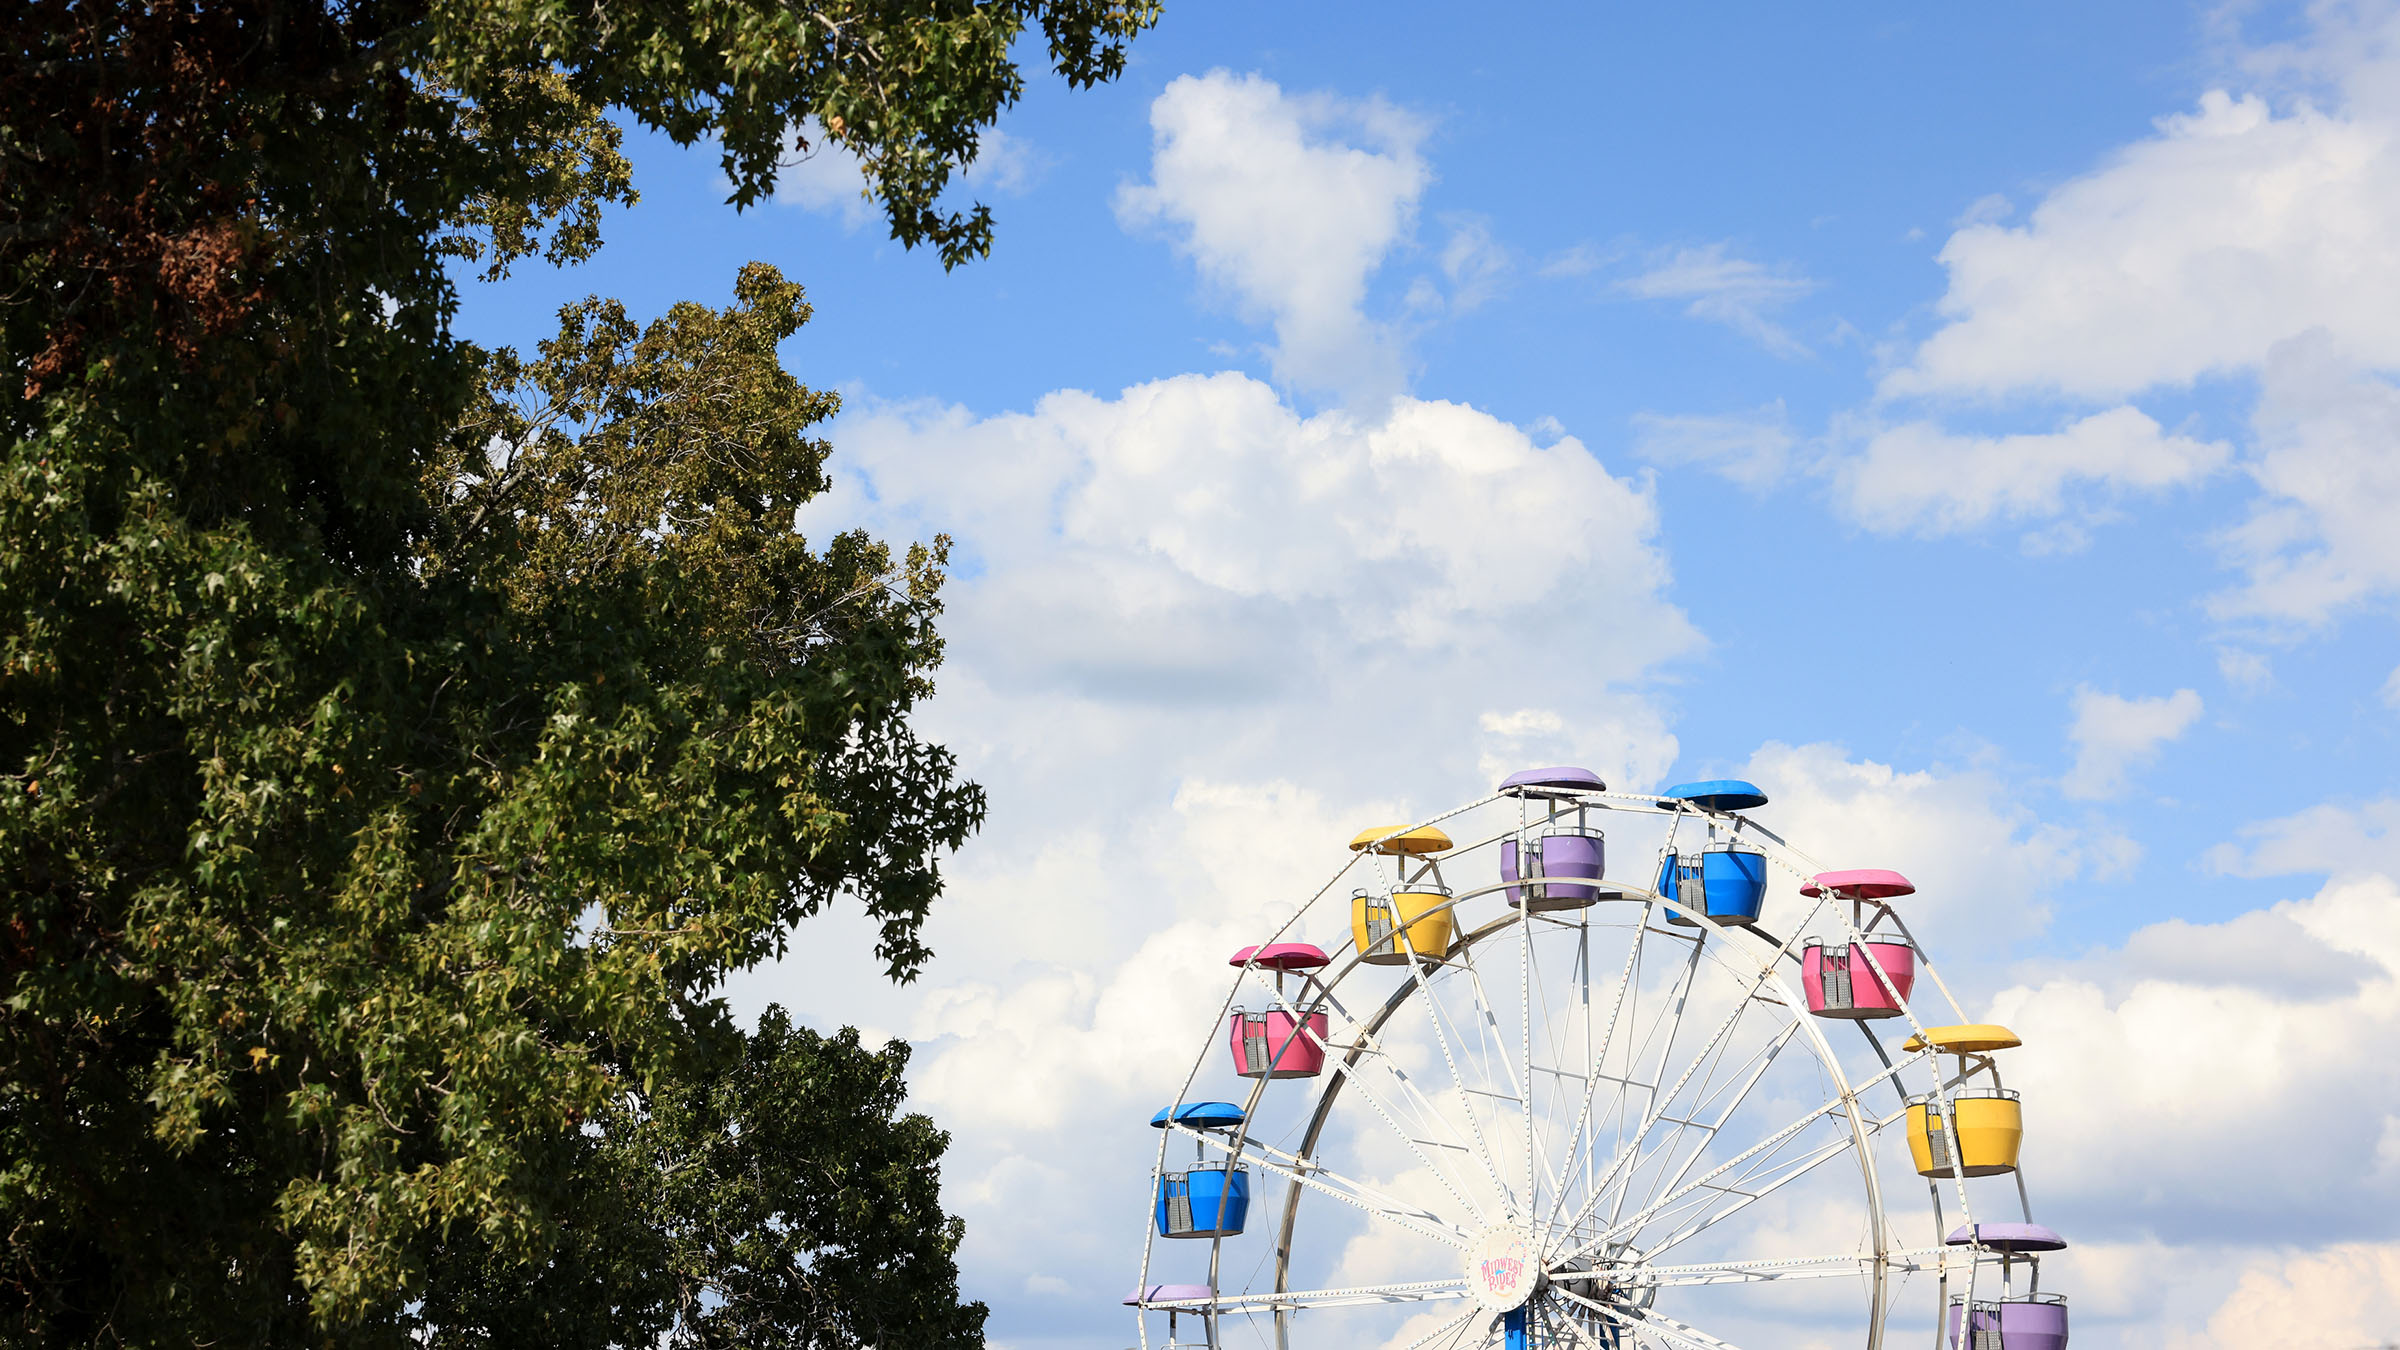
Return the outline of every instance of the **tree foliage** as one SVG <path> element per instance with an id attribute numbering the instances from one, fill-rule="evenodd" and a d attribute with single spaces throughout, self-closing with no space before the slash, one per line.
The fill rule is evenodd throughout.
<path id="1" fill-rule="evenodd" d="M 572 1137 L 563 1213 L 573 1216 L 547 1261 L 531 1271 L 507 1266 L 470 1234 L 437 1248 L 425 1283 L 428 1301 L 451 1310 L 442 1340 L 457 1346 L 618 1343 L 648 1346 L 971 1346 L 979 1343 L 982 1308 L 958 1303 L 948 1269 L 962 1226 L 942 1213 L 931 1163 L 946 1142 L 924 1117 L 899 1114 L 906 1045 L 864 1051 L 854 1030 L 829 1038 L 793 1026 L 779 1009 L 768 1010 L 756 1035 L 735 1052 L 679 1075 L 635 1113 L 614 1114 L 600 1130 Z"/>
<path id="2" fill-rule="evenodd" d="M 943 190 L 1021 83 L 1011 46 L 1032 27 L 1071 84 L 1111 78 L 1151 9 L 1139 0 L 287 0 L 23 0 L 0 17 L 0 349 L 19 391 L 0 411 L 0 1306 L 9 1338 L 55 1344 L 386 1343 L 953 1345 L 976 1339 L 931 1181 L 942 1138 L 897 1108 L 902 1054 L 794 1032 L 777 1014 L 745 1037 L 713 993 L 726 972 L 778 953 L 794 923 L 846 895 L 881 922 L 878 956 L 896 979 L 916 972 L 941 857 L 981 820 L 982 796 L 909 722 L 937 661 L 941 542 L 895 551 L 858 533 L 803 539 L 793 513 L 825 485 L 819 424 L 836 406 L 782 369 L 776 346 L 809 318 L 798 286 L 753 264 L 724 308 L 685 303 L 645 326 L 601 300 L 569 308 L 538 352 L 485 351 L 451 336 L 452 272 L 587 257 L 605 204 L 633 199 L 615 118 L 719 146 L 739 204 L 757 199 L 809 126 L 860 154 L 898 237 L 956 263 L 989 247 L 989 213 L 946 207 Z"/>

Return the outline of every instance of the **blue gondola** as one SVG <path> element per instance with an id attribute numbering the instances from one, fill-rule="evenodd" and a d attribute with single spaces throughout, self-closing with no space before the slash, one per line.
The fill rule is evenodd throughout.
<path id="1" fill-rule="evenodd" d="M 1663 860 L 1655 889 L 1662 896 L 1701 913 L 1720 926 L 1749 925 L 1759 920 L 1766 888 L 1766 858 L 1759 852 L 1730 845 L 1717 845 L 1694 854 L 1672 855 Z M 1672 909 L 1667 916 L 1669 923 L 1697 927 L 1696 921 Z"/>
<path id="2" fill-rule="evenodd" d="M 1169 1238 L 1209 1238 L 1237 1236 L 1244 1230 L 1249 1199 L 1249 1175 L 1247 1170 L 1224 1163 L 1196 1163 L 1186 1171 L 1165 1173 L 1160 1179 L 1156 1203 L 1156 1220 L 1159 1236 Z"/>
<path id="3" fill-rule="evenodd" d="M 1666 790 L 1665 797 L 1690 803 L 1710 812 L 1725 813 L 1752 809 L 1767 804 L 1768 798 L 1756 785 L 1744 780 L 1706 780 L 1674 786 Z"/>
<path id="4" fill-rule="evenodd" d="M 1227 1162 L 1196 1162 L 1183 1172 L 1167 1172 L 1160 1176 L 1155 1198 L 1156 1224 L 1159 1235 L 1167 1238 L 1211 1238 L 1235 1236 L 1243 1232 L 1249 1199 L 1249 1173 Z M 1214 1101 L 1183 1104 L 1156 1112 L 1150 1124 L 1163 1130 L 1171 1122 L 1201 1131 L 1234 1130 L 1244 1122 L 1244 1111 L 1229 1102 Z"/>

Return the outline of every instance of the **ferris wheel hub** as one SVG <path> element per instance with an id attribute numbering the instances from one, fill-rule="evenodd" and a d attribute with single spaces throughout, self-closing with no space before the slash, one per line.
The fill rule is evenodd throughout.
<path id="1" fill-rule="evenodd" d="M 1496 1313 L 1512 1311 L 1524 1305 L 1541 1285 L 1544 1272 L 1525 1230 L 1504 1223 L 1485 1229 L 1469 1247 L 1466 1275 L 1471 1297 L 1484 1308 Z"/>

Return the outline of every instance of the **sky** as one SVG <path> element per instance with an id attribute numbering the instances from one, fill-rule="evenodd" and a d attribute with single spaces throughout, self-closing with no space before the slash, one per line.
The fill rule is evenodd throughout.
<path id="1" fill-rule="evenodd" d="M 1773 799 L 1757 816 L 1822 859 L 1908 872 L 1919 931 L 1970 1014 L 2013 1026 L 2036 1212 L 2075 1243 L 2044 1274 L 2073 1297 L 2079 1346 L 2369 1346 L 2400 1338 L 2400 875 L 2400 384 L 2400 7 L 2143 4 L 1836 10 L 1772 5 L 1485 7 L 1171 2 L 1117 84 L 1081 93 L 1035 79 L 958 193 L 997 212 L 994 256 L 954 271 L 891 242 L 838 154 L 793 168 L 770 203 L 736 214 L 713 153 L 631 133 L 640 205 L 613 213 L 592 263 L 465 287 L 462 332 L 529 344 L 587 292 L 651 315 L 682 298 L 724 303 L 741 264 L 764 258 L 807 286 L 816 318 L 784 351 L 801 379 L 841 393 L 831 492 L 801 512 L 800 530 L 956 539 L 940 690 L 922 718 L 993 798 L 927 931 L 938 958 L 911 987 L 883 985 L 854 914 L 812 920 L 788 960 L 737 979 L 733 1001 L 912 1041 L 914 1101 L 953 1133 L 944 1194 L 967 1224 L 962 1273 L 1005 1348 L 1123 1347 L 1155 1136 L 1143 1126 L 1216 1030 L 1231 948 L 1259 938 L 1339 866 L 1358 828 L 1448 810 L 1525 765 L 1578 763 L 1635 792 L 1706 776 L 1754 779 Z"/>

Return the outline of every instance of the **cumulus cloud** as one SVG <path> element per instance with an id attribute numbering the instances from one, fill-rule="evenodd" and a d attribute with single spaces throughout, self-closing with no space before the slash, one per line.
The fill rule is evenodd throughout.
<path id="1" fill-rule="evenodd" d="M 2315 626 L 2371 598 L 2400 592 L 2400 533 L 2391 526 L 2400 516 L 2400 390 L 2386 377 L 2356 368 L 2340 355 L 2331 336 L 2321 329 L 2276 349 L 2266 367 L 2254 422 L 2259 449 L 2248 470 L 2261 492 L 2251 517 L 2223 538 L 2229 558 L 2246 574 L 2243 584 L 2212 599 L 2211 609 L 2224 618 L 2265 618 Z"/>
<path id="2" fill-rule="evenodd" d="M 2400 1076 L 2362 1071 L 2361 1049 L 2400 1035 L 2400 887 L 2380 875 L 2334 881 L 2308 900 L 2284 902 L 2217 926 L 2171 922 L 2139 931 L 2121 950 L 2098 954 L 2081 970 L 2010 987 L 1991 1000 L 1989 1016 L 2019 1032 L 2027 1047 L 2003 1067 L 2026 1101 L 2028 1173 L 2061 1225 L 2120 1240 L 2147 1231 L 2175 1243 L 2261 1248 L 2376 1238 L 2387 1230 L 2378 1218 L 2400 1194 L 2400 1156 L 2387 1146 L 2400 1122 Z"/>
<path id="3" fill-rule="evenodd" d="M 1117 215 L 1130 226 L 1158 227 L 1169 233 L 1212 283 L 1229 293 L 1245 316 L 1270 323 L 1277 339 L 1271 353 L 1277 377 L 1303 387 L 1334 392 L 1364 403 L 1399 392 L 1405 380 L 1404 357 L 1392 328 L 1364 314 L 1368 279 L 1414 224 L 1417 204 L 1432 175 L 1418 148 L 1426 131 L 1419 119 L 1381 100 L 1346 100 L 1324 95 L 1289 95 L 1267 78 L 1219 71 L 1173 80 L 1151 106 L 1154 150 L 1150 183 L 1126 185 L 1117 195 Z"/>
<path id="4" fill-rule="evenodd" d="M 1703 246 L 1680 248 L 1656 259 L 1644 272 L 1616 283 L 1616 290 L 1635 298 L 1688 301 L 1684 312 L 1693 317 L 1725 324 L 1781 356 L 1805 355 L 1808 349 L 1768 315 L 1817 288 L 1817 282 L 1784 269 L 1731 255 L 1723 242 Z"/>
<path id="5" fill-rule="evenodd" d="M 1750 756 L 1737 775 L 1759 784 L 1770 796 L 1769 816 L 1777 830 L 1829 869 L 1888 866 L 1915 882 L 1919 893 L 1907 902 L 1910 924 L 1950 961 L 1971 962 L 1978 949 L 1993 957 L 2010 944 L 2039 934 L 2048 923 L 2051 895 L 2076 877 L 2120 875 L 2139 855 L 2131 841 L 2105 831 L 2070 827 L 2038 818 L 2001 775 L 1980 767 L 1905 770 L 1871 760 L 1853 759 L 1838 745 L 1768 743 Z"/>
<path id="6" fill-rule="evenodd" d="M 2400 282 L 2400 143 L 2387 110 L 2348 99 L 2331 111 L 2300 103 L 2280 114 L 2260 95 L 2215 90 L 2189 113 L 2161 119 L 2155 136 L 2125 148 L 2097 169 L 2048 193 L 2021 226 L 1975 223 L 1954 233 L 1940 254 L 1950 284 L 1938 307 L 1946 323 L 1882 383 L 1885 395 L 2055 393 L 2100 400 L 2258 366 L 2275 343 L 2321 327 L 2348 353 L 2377 364 L 2400 364 L 2400 310 L 2384 301 Z M 2353 71 L 2345 95 L 2389 77 L 2388 59 Z M 2388 55 L 2393 34 L 2388 24 L 2373 37 Z"/>
<path id="7" fill-rule="evenodd" d="M 2215 845 L 2204 857 L 2204 864 L 2218 874 L 2252 878 L 2294 875 L 2345 876 L 2374 871 L 2400 876 L 2400 800 L 2387 797 L 2354 805 L 2319 804 L 2287 816 L 2245 825 L 2239 832 L 2241 841 Z"/>
<path id="8" fill-rule="evenodd" d="M 1124 1264 L 1155 1137 L 1138 1126 L 1180 1083 L 1228 986 L 1227 954 L 1262 937 L 1330 874 L 1357 829 L 1458 802 L 1527 763 L 1584 762 L 1615 784 L 1653 785 L 1678 755 L 1677 739 L 1647 685 L 1700 635 L 1671 601 L 1655 503 L 1644 480 L 1613 474 L 1575 437 L 1544 438 L 1464 404 L 1399 396 L 1373 417 L 1342 410 L 1303 414 L 1262 380 L 1224 372 L 1151 381 L 1108 396 L 1061 390 L 1023 412 L 978 416 L 957 407 L 853 401 L 835 431 L 834 488 L 802 515 L 808 534 L 859 524 L 892 538 L 952 534 L 958 562 L 944 621 L 950 654 L 925 724 L 993 794 L 991 821 L 958 863 L 927 937 L 940 956 L 915 989 L 891 997 L 828 944 L 757 977 L 744 998 L 804 996 L 844 1021 L 861 1007 L 917 1045 L 916 1095 L 958 1134 L 953 1200 L 968 1221 L 970 1265 L 997 1290 L 1063 1280 L 1087 1306 L 1053 1334 L 1088 1342 L 1129 1276 Z"/>
<path id="9" fill-rule="evenodd" d="M 2057 431 L 1987 437 L 1956 434 L 1930 421 L 1915 421 L 1874 431 L 1861 452 L 1838 460 L 1832 469 L 1835 495 L 1851 517 L 1877 532 L 1934 535 L 1964 532 L 1994 522 L 2053 516 L 2067 507 L 2071 489 L 2084 484 L 2105 492 L 2154 491 L 2195 482 L 2220 469 L 2231 453 L 2227 445 L 2166 433 L 2153 419 L 2128 405 L 2074 420 Z"/>
<path id="10" fill-rule="evenodd" d="M 2329 1350 L 2366 1350 L 2391 1344 L 2400 1322 L 2400 1243 L 2341 1243 L 2311 1251 L 2263 1254 L 2241 1270 L 2237 1283 L 2198 1333 L 2183 1332 L 2168 1342 L 2173 1350 L 2235 1350 L 2264 1345 L 2325 1347 Z"/>
<path id="11" fill-rule="evenodd" d="M 2229 462 L 2225 446 L 2162 433 L 2130 400 L 2214 378 L 2261 379 L 2254 449 L 2239 464 L 2259 489 L 2253 514 L 2221 541 L 2242 582 L 2210 603 L 2218 616 L 2320 625 L 2347 608 L 2400 589 L 2400 547 L 2380 524 L 2400 508 L 2400 473 L 2390 452 L 2400 401 L 2385 373 L 2400 365 L 2400 309 L 2385 301 L 2400 285 L 2400 76 L 2400 10 L 2388 4 L 2313 5 L 2294 40 L 2248 53 L 2240 86 L 2206 91 L 2194 106 L 2044 196 L 2013 226 L 1999 202 L 1972 207 L 1939 253 L 1948 278 L 1937 328 L 1879 381 L 1878 421 L 1907 404 L 1936 410 L 1875 434 L 1864 451 L 1833 460 L 1837 498 L 1872 529 L 1940 533 L 2023 519 L 2070 517 L 2026 539 L 2035 552 L 2078 546 L 2086 529 L 2077 487 L 2114 497 L 2199 482 Z M 2060 431 L 1979 439 L 1954 433 L 1941 420 L 1961 402 L 2057 404 L 2101 409 Z"/>
<path id="12" fill-rule="evenodd" d="M 890 407 L 846 420 L 842 430 L 852 476 L 811 508 L 828 520 L 885 514 L 901 529 L 948 530 L 967 544 L 985 574 L 970 581 L 952 628 L 1002 624 L 1010 640 L 979 647 L 1092 687 L 1114 669 L 1133 682 L 1172 670 L 1205 683 L 1241 683 L 1243 669 L 1270 685 L 1312 644 L 1328 638 L 1390 654 L 1503 640 L 1503 618 L 1555 605 L 1595 626 L 1620 621 L 1657 642 L 1615 657 L 1594 651 L 1592 676 L 1623 679 L 1692 642 L 1692 629 L 1658 597 L 1667 577 L 1648 489 L 1612 475 L 1572 436 L 1541 446 L 1521 429 L 1462 404 L 1402 398 L 1374 421 L 1335 411 L 1304 418 L 1261 381 L 1224 373 L 1156 380 L 1107 399 L 1069 390 L 1046 396 L 1032 412 L 976 420 L 955 409 Z"/>
<path id="13" fill-rule="evenodd" d="M 2202 712 L 2202 700 L 2195 690 L 2181 689 L 2168 696 L 2125 698 L 2085 688 L 2078 688 L 2071 705 L 2074 716 L 2067 734 L 2076 758 L 2061 782 L 2061 791 L 2071 798 L 2098 799 L 2116 796 L 2125 791 L 2128 772 L 2153 760 L 2162 746 L 2182 736 Z"/>

